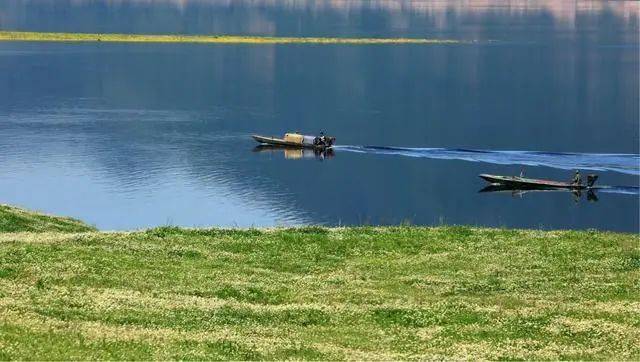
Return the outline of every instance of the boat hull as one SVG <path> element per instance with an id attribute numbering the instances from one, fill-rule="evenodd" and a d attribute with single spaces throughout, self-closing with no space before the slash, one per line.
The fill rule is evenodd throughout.
<path id="1" fill-rule="evenodd" d="M 514 176 L 503 176 L 484 174 L 478 176 L 493 185 L 499 185 L 511 188 L 526 189 L 556 189 L 579 190 L 589 189 L 589 187 L 585 185 L 578 185 L 570 183 L 539 179 L 533 179 Z"/>

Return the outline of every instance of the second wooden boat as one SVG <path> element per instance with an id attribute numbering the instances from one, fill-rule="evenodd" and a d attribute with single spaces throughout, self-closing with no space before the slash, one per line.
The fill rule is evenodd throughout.
<path id="1" fill-rule="evenodd" d="M 507 186 L 512 188 L 525 189 L 558 189 L 581 190 L 593 188 L 594 183 L 597 179 L 597 175 L 589 175 L 587 184 L 579 184 L 540 179 L 534 179 L 515 176 L 505 176 L 485 174 L 481 174 L 478 176 L 493 185 L 498 185 Z"/>

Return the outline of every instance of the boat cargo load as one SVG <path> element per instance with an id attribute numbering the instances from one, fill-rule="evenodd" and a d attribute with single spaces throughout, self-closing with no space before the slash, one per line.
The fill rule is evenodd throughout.
<path id="1" fill-rule="evenodd" d="M 300 134 L 294 133 L 286 133 L 284 137 L 284 141 L 288 142 L 302 145 L 304 140 L 304 136 Z"/>
<path id="2" fill-rule="evenodd" d="M 315 145 L 316 136 L 310 136 L 304 135 L 303 138 L 303 144 L 307 146 L 311 146 Z"/>

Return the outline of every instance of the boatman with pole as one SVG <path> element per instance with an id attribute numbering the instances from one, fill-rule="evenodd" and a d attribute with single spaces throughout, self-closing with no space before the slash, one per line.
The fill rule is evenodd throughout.
<path id="1" fill-rule="evenodd" d="M 575 174 L 575 175 L 572 182 L 573 185 L 581 185 L 582 183 L 582 179 L 580 174 L 578 169 L 577 171 L 576 169 Z"/>

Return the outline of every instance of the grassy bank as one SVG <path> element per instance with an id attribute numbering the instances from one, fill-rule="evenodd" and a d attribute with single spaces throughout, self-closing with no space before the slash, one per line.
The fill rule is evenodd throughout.
<path id="1" fill-rule="evenodd" d="M 0 204 L 0 233 L 15 232 L 78 232 L 97 231 L 94 227 L 89 226 L 78 220 L 70 218 L 50 215 L 29 211 L 8 205 Z"/>
<path id="2" fill-rule="evenodd" d="M 155 35 L 133 34 L 106 34 L 72 33 L 30 32 L 0 31 L 0 41 L 27 41 L 50 42 L 119 42 L 142 43 L 208 43 L 231 44 L 350 44 L 354 45 L 389 44 L 455 44 L 461 42 L 456 40 L 442 39 L 396 38 L 347 38 L 325 37 L 272 37 L 250 36 L 218 35 Z"/>
<path id="3" fill-rule="evenodd" d="M 39 215 L 37 229 L 21 222 L 15 227 L 4 225 L 0 237 L 0 359 L 416 359 L 420 358 L 561 359 L 640 359 L 640 306 L 639 297 L 640 239 L 638 235 L 599 232 L 551 232 L 447 227 L 429 228 L 411 227 L 315 228 L 242 230 L 160 228 L 138 232 L 70 232 L 60 229 L 69 219 L 52 218 L 45 227 Z"/>

